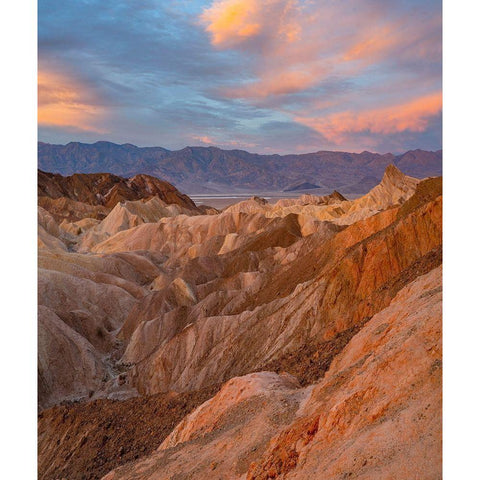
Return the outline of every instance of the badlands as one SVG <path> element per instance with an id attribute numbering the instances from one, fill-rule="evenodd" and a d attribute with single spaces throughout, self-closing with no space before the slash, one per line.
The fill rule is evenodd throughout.
<path id="1" fill-rule="evenodd" d="M 127 179 L 109 174 L 76 174 L 69 177 L 38 171 L 38 473 L 41 480 L 55 480 L 310 479 L 331 480 L 350 479 L 440 480 L 442 473 L 442 177 L 419 179 L 407 176 L 390 164 L 379 184 L 359 199 L 348 200 L 337 191 L 325 196 L 304 195 L 272 203 L 256 196 L 220 210 L 196 204 L 170 184 L 144 174 Z"/>

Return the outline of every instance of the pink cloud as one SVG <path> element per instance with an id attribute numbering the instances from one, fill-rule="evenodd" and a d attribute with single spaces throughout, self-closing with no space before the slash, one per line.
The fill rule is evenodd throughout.
<path id="1" fill-rule="evenodd" d="M 226 97 L 243 98 L 254 102 L 267 97 L 301 92 L 320 85 L 329 76 L 342 76 L 351 77 L 361 74 L 366 68 L 382 60 L 391 60 L 401 56 L 439 57 L 438 39 L 434 35 L 441 24 L 441 17 L 435 16 L 427 20 L 413 18 L 409 15 L 392 13 L 392 5 L 378 0 L 347 0 L 342 2 L 286 0 L 216 0 L 201 14 L 201 22 L 210 36 L 212 44 L 218 48 L 243 50 L 256 60 L 252 79 L 221 91 Z"/>
<path id="2" fill-rule="evenodd" d="M 234 49 L 249 56 L 249 70 L 236 84 L 218 88 L 217 94 L 223 97 L 239 99 L 259 107 L 270 109 L 321 134 L 321 141 L 336 145 L 348 145 L 355 150 L 355 142 L 374 148 L 382 136 L 394 135 L 402 132 L 425 132 L 442 107 L 440 78 L 437 66 L 441 64 L 441 15 L 437 9 L 431 12 L 423 5 L 414 6 L 383 0 L 345 0 L 341 2 L 300 0 L 214 0 L 201 16 L 201 22 L 216 49 Z"/>
<path id="3" fill-rule="evenodd" d="M 329 140 L 337 144 L 345 142 L 351 133 L 368 132 L 376 134 L 391 134 L 405 131 L 422 132 L 426 130 L 432 117 L 440 113 L 442 109 L 442 95 L 440 91 L 433 94 L 414 99 L 408 102 L 380 108 L 360 111 L 344 111 L 325 116 L 313 117 L 305 117 L 299 116 L 295 117 L 296 121 L 313 129 L 320 133 Z"/>
<path id="4" fill-rule="evenodd" d="M 244 148 L 253 148 L 259 146 L 254 143 L 250 143 L 243 141 L 231 140 L 227 140 L 205 135 L 204 136 L 200 135 L 195 135 L 191 137 L 196 141 L 198 141 L 205 145 L 212 145 L 225 147 Z"/>
<path id="5" fill-rule="evenodd" d="M 278 75 L 274 74 L 270 75 L 267 74 L 259 80 L 234 88 L 223 89 L 221 93 L 230 98 L 264 98 L 273 95 L 281 95 L 293 93 L 304 90 L 315 84 L 318 78 L 313 73 L 308 71 L 304 72 L 300 71 L 285 71 Z"/>
<path id="6" fill-rule="evenodd" d="M 65 73 L 40 68 L 38 74 L 38 125 L 45 126 L 68 127 L 102 134 L 107 132 L 98 126 L 105 116 L 105 109 L 99 103 L 94 92 L 86 85 L 79 80 Z"/>
<path id="7" fill-rule="evenodd" d="M 192 138 L 197 141 L 199 141 L 204 144 L 207 144 L 211 145 L 215 144 L 215 142 L 211 137 L 207 136 L 200 136 L 194 135 Z"/>

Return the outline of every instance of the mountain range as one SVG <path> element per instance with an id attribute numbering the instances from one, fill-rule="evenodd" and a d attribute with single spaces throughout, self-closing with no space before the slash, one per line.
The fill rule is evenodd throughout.
<path id="1" fill-rule="evenodd" d="M 66 145 L 57 145 L 38 142 L 38 166 L 41 170 L 68 175 L 76 173 L 110 173 L 126 177 L 143 173 L 164 179 L 185 193 L 192 194 L 246 192 L 301 191 L 301 184 L 318 187 L 316 192 L 323 193 L 336 189 L 344 193 L 361 194 L 366 193 L 379 182 L 387 165 L 393 164 L 406 174 L 419 178 L 438 176 L 442 174 L 442 151 L 413 150 L 399 155 L 366 152 L 356 153 L 325 151 L 304 154 L 272 155 L 253 154 L 242 150 L 225 150 L 215 147 L 186 147 L 175 152 L 161 147 L 140 147 L 130 144 L 119 145 L 110 142 L 100 141 L 93 144 L 71 142 Z"/>

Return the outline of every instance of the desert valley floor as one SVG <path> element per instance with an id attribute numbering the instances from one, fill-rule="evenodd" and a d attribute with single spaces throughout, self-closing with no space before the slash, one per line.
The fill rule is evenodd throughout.
<path id="1" fill-rule="evenodd" d="M 38 178 L 38 467 L 40 480 L 79 480 L 288 479 L 439 480 L 442 474 L 441 410 L 442 406 L 442 177 L 416 179 L 389 165 L 378 185 L 361 197 L 349 200 L 337 191 L 325 196 L 304 195 L 269 202 L 256 196 L 221 209 L 197 204 L 170 184 L 143 174 L 128 179 L 109 174 L 76 174 L 68 177 L 39 171 Z"/>

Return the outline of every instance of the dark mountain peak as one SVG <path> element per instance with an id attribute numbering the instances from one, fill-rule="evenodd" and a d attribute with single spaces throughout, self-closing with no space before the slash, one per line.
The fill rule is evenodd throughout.
<path id="1" fill-rule="evenodd" d="M 264 205 L 268 204 L 268 201 L 264 198 L 258 196 L 254 196 L 250 198 L 252 200 L 258 204 L 260 205 Z"/>

